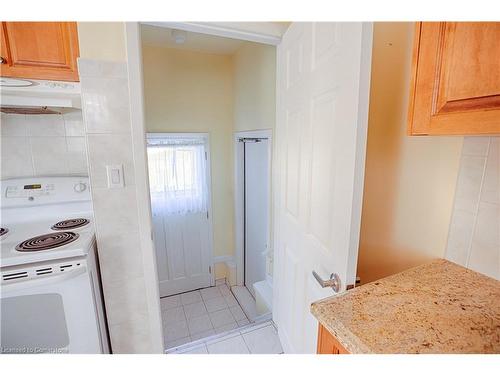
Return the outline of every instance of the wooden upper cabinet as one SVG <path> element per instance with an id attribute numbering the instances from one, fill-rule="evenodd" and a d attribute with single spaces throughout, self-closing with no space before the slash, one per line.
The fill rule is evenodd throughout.
<path id="1" fill-rule="evenodd" d="M 441 135 L 496 134 L 500 133 L 500 22 L 417 22 L 415 35 L 413 65 L 408 122 L 408 131 L 410 135 Z"/>
<path id="2" fill-rule="evenodd" d="M 1 41 L 0 52 L 3 60 L 0 66 L 0 75 L 6 77 L 13 77 L 52 80 L 78 81 L 77 58 L 79 54 L 78 39 L 76 22 L 1 22 Z"/>

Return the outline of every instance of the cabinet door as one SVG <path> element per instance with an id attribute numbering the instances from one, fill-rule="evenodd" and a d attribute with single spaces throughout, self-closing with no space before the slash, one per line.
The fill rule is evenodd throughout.
<path id="1" fill-rule="evenodd" d="M 410 96 L 409 120 L 409 135 L 493 134 L 500 133 L 500 22 L 423 22 L 416 25 L 414 50 L 413 73 Z"/>
<path id="2" fill-rule="evenodd" d="M 1 22 L 1 56 L 3 61 L 0 67 L 0 75 L 6 77 L 16 77 L 37 79 L 79 81 L 76 60 L 79 55 L 77 27 L 75 22 Z"/>
<path id="3" fill-rule="evenodd" d="M 317 354 L 349 354 L 347 350 L 339 343 L 337 339 L 330 334 L 321 324 L 319 324 Z"/>

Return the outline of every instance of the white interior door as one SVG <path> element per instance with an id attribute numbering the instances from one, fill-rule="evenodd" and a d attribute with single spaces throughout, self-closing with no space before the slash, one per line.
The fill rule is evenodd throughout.
<path id="1" fill-rule="evenodd" d="M 148 161 L 151 196 L 153 235 L 157 261 L 160 296 L 163 297 L 210 286 L 214 282 L 211 271 L 212 263 L 212 239 L 209 215 L 210 204 L 208 146 L 206 137 L 197 138 L 167 135 L 160 133 L 148 133 Z M 158 152 L 158 147 L 173 148 L 176 150 L 165 153 Z"/>
<path id="2" fill-rule="evenodd" d="M 316 353 L 317 322 L 309 311 L 311 302 L 335 294 L 331 288 L 322 288 L 312 275 L 313 270 L 325 279 L 335 272 L 341 280 L 341 291 L 355 282 L 361 210 L 366 142 L 372 34 L 372 24 L 358 23 L 292 23 L 278 48 L 278 104 L 276 138 L 276 162 L 275 219 L 274 316 L 285 352 Z"/>
<path id="3" fill-rule="evenodd" d="M 260 139 L 257 141 L 244 141 L 245 192 L 245 286 L 255 298 L 255 292 L 253 286 L 255 282 L 265 280 L 266 276 L 266 259 L 268 247 L 269 215 L 269 143 L 267 139 Z"/>

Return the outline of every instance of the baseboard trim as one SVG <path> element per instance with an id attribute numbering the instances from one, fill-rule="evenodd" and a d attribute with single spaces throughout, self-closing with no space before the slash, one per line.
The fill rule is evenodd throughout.
<path id="1" fill-rule="evenodd" d="M 233 263 L 235 259 L 234 256 L 217 256 L 213 257 L 213 262 L 214 264 L 219 263 L 230 262 L 231 260 Z"/>

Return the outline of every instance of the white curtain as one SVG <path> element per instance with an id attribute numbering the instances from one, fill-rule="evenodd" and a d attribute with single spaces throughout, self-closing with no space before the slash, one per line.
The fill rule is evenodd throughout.
<path id="1" fill-rule="evenodd" d="M 155 138 L 148 140 L 147 148 L 149 172 L 150 189 L 152 208 L 155 214 L 172 215 L 182 215 L 207 211 L 207 192 L 206 173 L 205 144 L 203 138 Z"/>

